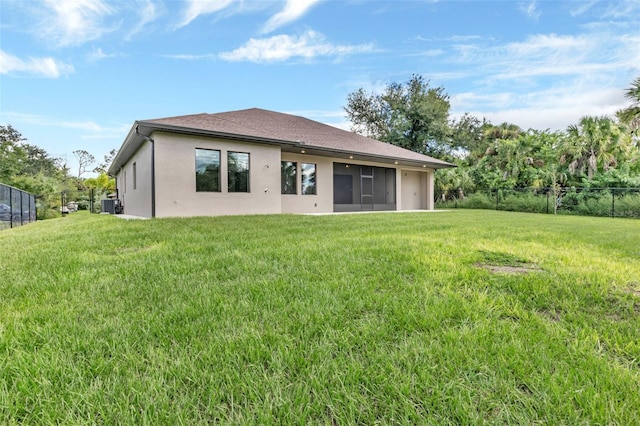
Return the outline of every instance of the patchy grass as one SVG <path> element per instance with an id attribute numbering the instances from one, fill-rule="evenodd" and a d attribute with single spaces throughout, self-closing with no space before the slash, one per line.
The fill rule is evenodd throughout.
<path id="1" fill-rule="evenodd" d="M 552 216 L 502 212 L 464 210 L 434 214 L 380 214 L 325 216 L 263 216 L 125 221 L 109 216 L 77 214 L 0 232 L 0 419 L 7 424 L 205 424 L 210 423 L 293 424 L 640 424 L 640 226 L 637 220 Z M 538 267 L 539 273 L 504 274 L 478 268 L 479 264 L 500 267 Z"/>

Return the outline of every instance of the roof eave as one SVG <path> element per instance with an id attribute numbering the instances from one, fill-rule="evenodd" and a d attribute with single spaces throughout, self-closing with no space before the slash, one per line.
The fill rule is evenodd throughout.
<path id="1" fill-rule="evenodd" d="M 396 165 L 418 167 L 436 169 L 452 168 L 457 167 L 457 165 L 438 160 L 435 161 L 413 159 L 391 156 L 368 153 L 358 151 L 344 150 L 332 148 L 319 147 L 315 145 L 307 145 L 305 149 L 312 154 L 315 152 L 323 152 L 331 155 L 327 155 L 325 156 L 336 158 L 336 154 L 343 156 L 338 159 L 345 161 L 353 160 L 368 161 L 378 161 L 383 160 L 383 162 Z"/>
<path id="2" fill-rule="evenodd" d="M 138 121 L 135 121 L 127 135 L 121 147 L 114 158 L 107 172 L 109 176 L 116 176 L 118 171 L 138 149 L 144 140 L 144 138 L 136 134 L 136 129 L 138 125 Z"/>
<path id="3" fill-rule="evenodd" d="M 457 166 L 443 161 L 418 160 L 399 157 L 382 155 L 356 151 L 322 147 L 315 145 L 308 145 L 301 141 L 293 141 L 222 132 L 156 123 L 147 121 L 135 121 L 126 138 L 121 149 L 119 150 L 108 171 L 109 175 L 114 176 L 117 172 L 139 148 L 145 140 L 155 131 L 206 137 L 215 137 L 223 139 L 230 139 L 282 146 L 290 148 L 300 147 L 329 154 L 328 157 L 335 157 L 335 153 L 345 155 L 344 161 L 348 160 L 350 156 L 355 156 L 364 161 L 369 160 L 386 162 L 392 164 L 437 169 L 452 168 Z"/>

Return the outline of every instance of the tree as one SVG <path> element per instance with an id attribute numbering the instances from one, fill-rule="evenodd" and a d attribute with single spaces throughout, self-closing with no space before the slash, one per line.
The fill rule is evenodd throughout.
<path id="1" fill-rule="evenodd" d="M 397 83 L 388 84 L 383 94 L 370 94 L 361 89 L 349 94 L 345 110 L 352 125 L 352 130 L 363 135 L 428 155 L 443 156 L 451 153 L 452 148 L 447 142 L 450 131 L 448 122 L 450 105 L 449 98 L 442 87 L 430 88 L 429 81 L 418 75 L 413 75 L 410 80 L 403 84 Z"/>
<path id="2" fill-rule="evenodd" d="M 523 133 L 522 129 L 518 126 L 514 124 L 504 122 L 498 126 L 489 124 L 484 129 L 484 137 L 490 140 L 496 140 L 500 139 L 504 140 L 511 139 L 516 139 L 519 135 Z"/>
<path id="3" fill-rule="evenodd" d="M 435 189 L 440 195 L 441 202 L 454 199 L 464 200 L 466 192 L 474 189 L 475 185 L 474 181 L 470 173 L 469 169 L 463 168 L 452 168 L 438 171 L 435 181 Z"/>
<path id="4" fill-rule="evenodd" d="M 45 150 L 34 145 L 23 143 L 22 148 L 25 154 L 24 164 L 21 171 L 21 174 L 28 175 L 33 175 L 42 174 L 46 176 L 57 176 L 60 174 L 60 170 L 57 165 L 58 159 L 50 157 L 50 155 Z"/>
<path id="5" fill-rule="evenodd" d="M 472 162 L 482 157 L 487 148 L 488 142 L 485 136 L 485 128 L 489 125 L 485 118 L 481 120 L 474 116 L 466 113 L 458 120 L 452 120 L 450 124 L 450 144 L 456 157 L 466 157 L 468 161 Z"/>
<path id="6" fill-rule="evenodd" d="M 625 97 L 631 101 L 632 105 L 617 112 L 617 116 L 621 122 L 629 126 L 631 132 L 637 136 L 640 131 L 640 76 L 632 82 L 631 87 L 626 90 Z"/>
<path id="7" fill-rule="evenodd" d="M 25 138 L 15 129 L 10 125 L 6 126 L 0 126 L 0 182 L 11 185 L 14 179 L 19 173 L 25 158 L 25 153 L 21 145 Z"/>
<path id="8" fill-rule="evenodd" d="M 111 149 L 108 154 L 104 155 L 104 157 L 103 161 L 99 165 L 95 167 L 93 171 L 100 174 L 100 173 L 104 173 L 106 174 L 113 160 L 117 154 L 118 151 L 115 149 Z"/>
<path id="9" fill-rule="evenodd" d="M 110 177 L 107 173 L 101 173 L 96 177 L 94 177 L 85 179 L 84 184 L 87 188 L 92 189 L 96 189 L 104 192 L 105 191 L 110 190 L 115 188 L 115 179 Z"/>
<path id="10" fill-rule="evenodd" d="M 572 175 L 577 171 L 582 171 L 586 165 L 588 179 L 592 180 L 595 173 L 600 169 L 607 171 L 610 167 L 615 167 L 617 160 L 615 154 L 618 151 L 621 134 L 620 130 L 612 120 L 605 116 L 597 117 L 586 116 L 581 118 L 578 124 L 569 126 L 567 130 L 569 137 L 568 144 L 565 148 L 565 155 L 571 160 L 565 159 L 569 165 L 569 171 Z"/>
<path id="11" fill-rule="evenodd" d="M 78 179 L 80 179 L 82 175 L 86 172 L 89 167 L 95 163 L 95 157 L 91 154 L 85 150 L 76 150 L 72 153 L 76 158 L 78 162 Z"/>

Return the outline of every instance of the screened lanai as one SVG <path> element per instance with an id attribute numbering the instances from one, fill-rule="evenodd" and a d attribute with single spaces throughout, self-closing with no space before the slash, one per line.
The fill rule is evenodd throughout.
<path id="1" fill-rule="evenodd" d="M 334 212 L 363 211 L 377 211 L 396 210 L 396 169 L 388 168 L 340 163 L 334 163 L 333 178 Z"/>

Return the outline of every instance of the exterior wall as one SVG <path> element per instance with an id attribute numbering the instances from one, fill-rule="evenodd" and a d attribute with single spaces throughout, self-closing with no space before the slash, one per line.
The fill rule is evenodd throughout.
<path id="1" fill-rule="evenodd" d="M 395 166 L 383 163 L 355 161 L 347 159 L 316 156 L 284 152 L 278 146 L 237 141 L 156 132 L 150 136 L 155 140 L 155 209 L 156 217 L 291 213 L 328 213 L 334 211 L 333 195 L 334 163 L 343 163 L 396 169 L 395 190 L 395 209 L 400 210 L 433 209 L 433 170 L 424 168 Z M 151 142 L 144 142 L 142 146 L 116 175 L 119 197 L 123 201 L 124 213 L 144 217 L 152 217 Z M 220 192 L 196 192 L 195 187 L 195 148 L 220 150 Z M 229 151 L 250 153 L 250 193 L 228 193 L 227 155 Z M 298 164 L 297 183 L 297 194 L 281 194 L 281 161 L 294 161 Z M 316 163 L 316 180 L 317 190 L 315 195 L 301 195 L 301 163 Z M 134 162 L 136 167 L 134 188 Z"/>
<path id="2" fill-rule="evenodd" d="M 280 163 L 281 151 L 278 146 L 172 134 L 157 132 L 151 136 L 155 140 L 156 178 L 156 217 L 185 216 L 204 216 L 281 213 L 280 177 Z M 220 172 L 221 192 L 196 192 L 195 163 L 195 148 L 220 150 Z M 227 155 L 229 151 L 250 153 L 250 163 L 249 193 L 238 193 L 228 192 Z"/>
<path id="3" fill-rule="evenodd" d="M 435 204 L 434 181 L 434 171 L 432 170 L 427 171 L 426 180 L 427 178 L 426 187 L 427 192 L 426 197 L 426 210 L 435 210 Z"/>
<path id="4" fill-rule="evenodd" d="M 140 148 L 117 174 L 116 179 L 119 197 L 122 201 L 125 214 L 144 217 L 151 217 L 152 213 L 151 203 L 152 205 L 151 189 L 152 185 L 151 166 L 151 143 L 145 142 Z M 135 164 L 135 180 L 134 177 L 134 162 Z"/>
<path id="5" fill-rule="evenodd" d="M 333 159 L 324 157 L 282 152 L 282 161 L 290 161 L 297 162 L 297 194 L 281 194 L 282 213 L 327 213 L 333 211 Z M 316 195 L 305 195 L 301 194 L 301 178 L 300 167 L 301 163 L 311 163 L 316 164 Z M 280 166 L 278 163 L 278 178 L 280 181 Z M 280 192 L 280 185 L 277 190 Z"/>
<path id="6" fill-rule="evenodd" d="M 399 210 L 434 210 L 433 192 L 434 184 L 434 174 L 432 170 L 406 168 L 399 170 L 399 176 L 398 182 L 400 198 L 398 201 Z"/>

